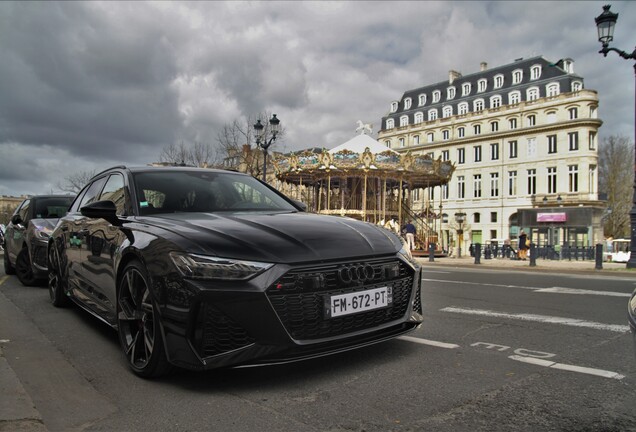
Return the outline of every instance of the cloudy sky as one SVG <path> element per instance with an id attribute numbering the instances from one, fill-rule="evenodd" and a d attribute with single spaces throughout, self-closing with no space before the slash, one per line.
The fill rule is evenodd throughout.
<path id="1" fill-rule="evenodd" d="M 75 173 L 101 170 L 117 164 L 140 165 L 159 160 L 162 149 L 175 142 L 216 144 L 217 133 L 224 124 L 265 111 L 277 113 L 286 131 L 285 139 L 276 143 L 275 150 L 296 150 L 308 147 L 335 147 L 354 136 L 357 119 L 374 125 L 375 133 L 390 104 L 407 90 L 447 80 L 450 68 L 467 75 L 478 71 L 482 60 L 492 67 L 510 63 L 517 58 L 541 55 L 553 62 L 568 56 L 575 60 L 575 72 L 584 77 L 586 88 L 598 90 L 600 99 L 601 138 L 613 134 L 634 137 L 634 64 L 612 53 L 606 58 L 600 55 L 594 20 L 605 2 L 587 1 L 523 2 L 412 2 L 299 2 L 83 2 L 0 2 L 0 196 L 55 192 L 66 177 Z M 636 40 L 636 2 L 612 2 L 612 11 L 620 13 L 612 45 L 631 52 Z"/>

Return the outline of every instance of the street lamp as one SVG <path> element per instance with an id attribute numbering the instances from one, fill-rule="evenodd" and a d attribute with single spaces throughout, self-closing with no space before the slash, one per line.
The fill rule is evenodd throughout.
<path id="1" fill-rule="evenodd" d="M 459 245 L 458 246 L 458 258 L 461 258 L 461 248 L 463 240 L 463 223 L 465 222 L 466 214 L 467 213 L 460 212 L 459 213 L 455 213 L 455 219 L 458 224 L 459 224 L 459 228 L 457 229 L 458 241 Z"/>
<path id="2" fill-rule="evenodd" d="M 613 41 L 613 36 L 614 28 L 619 14 L 610 12 L 610 5 L 605 5 L 602 12 L 595 20 L 598 32 L 598 40 L 602 43 L 602 48 L 599 52 L 606 56 L 610 51 L 614 51 L 623 58 L 629 60 L 636 60 L 636 49 L 630 54 L 626 52 L 609 46 L 609 42 Z M 632 208 L 630 212 L 631 230 L 631 235 L 630 258 L 627 263 L 626 268 L 636 268 L 636 88 L 635 91 L 635 134 L 634 138 L 635 142 L 634 161 L 634 178 Z M 636 83 L 636 61 L 634 64 L 635 81 Z"/>
<path id="3" fill-rule="evenodd" d="M 262 148 L 264 156 L 263 181 L 266 181 L 268 149 L 272 143 L 276 140 L 277 135 L 279 131 L 279 127 L 280 121 L 274 113 L 269 121 L 270 127 L 269 134 L 270 132 L 271 136 L 268 140 L 267 138 L 265 128 L 260 119 L 257 120 L 256 124 L 253 125 L 256 139 L 256 145 L 261 148 Z"/>

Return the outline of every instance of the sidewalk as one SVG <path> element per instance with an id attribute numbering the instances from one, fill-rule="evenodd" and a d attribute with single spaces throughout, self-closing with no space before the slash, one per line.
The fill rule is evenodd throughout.
<path id="1" fill-rule="evenodd" d="M 588 260 L 584 261 L 580 260 L 556 260 L 536 259 L 536 266 L 531 267 L 529 258 L 527 261 L 504 259 L 506 258 L 486 259 L 482 256 L 480 260 L 480 264 L 475 264 L 475 258 L 468 255 L 460 258 L 454 257 L 435 258 L 433 262 L 430 262 L 428 257 L 416 257 L 417 261 L 423 264 L 450 267 L 486 268 L 496 270 L 518 270 L 544 272 L 575 273 L 587 273 L 608 276 L 632 276 L 636 279 L 636 269 L 627 269 L 625 263 L 619 263 L 603 262 L 600 270 L 595 269 L 596 262 Z"/>

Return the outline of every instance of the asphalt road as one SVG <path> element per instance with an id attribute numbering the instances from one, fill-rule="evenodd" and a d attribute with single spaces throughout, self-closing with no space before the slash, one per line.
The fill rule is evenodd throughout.
<path id="1" fill-rule="evenodd" d="M 23 288 L 15 277 L 0 276 L 0 344 L 4 357 L 21 381 L 48 430 L 125 431 L 569 431 L 636 431 L 636 363 L 627 326 L 626 303 L 636 283 L 634 276 L 614 277 L 425 266 L 423 295 L 425 323 L 409 336 L 344 354 L 289 365 L 211 371 L 203 373 L 181 371 L 157 381 L 139 379 L 127 370 L 114 332 L 78 308 L 56 309 L 49 304 L 46 288 Z M 0 422 L 0 430 L 10 430 L 8 424 Z"/>

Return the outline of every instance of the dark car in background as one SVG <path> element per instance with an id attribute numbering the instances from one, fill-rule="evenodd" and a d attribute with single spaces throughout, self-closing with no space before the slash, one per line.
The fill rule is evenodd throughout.
<path id="1" fill-rule="evenodd" d="M 25 199 L 16 209 L 5 229 L 4 238 L 4 268 L 6 274 L 16 274 L 22 284 L 28 286 L 33 285 L 47 278 L 47 249 L 49 237 L 59 218 L 65 215 L 74 197 L 69 195 L 40 195 Z"/>
<path id="2" fill-rule="evenodd" d="M 258 179 L 232 171 L 174 167 L 114 168 L 96 175 L 79 194 L 54 231 L 49 244 L 49 291 L 53 305 L 64 306 L 69 299 L 118 330 L 121 347 L 131 369 L 138 375 L 147 377 L 165 374 L 173 365 L 198 370 L 227 366 L 280 363 L 326 355 L 380 342 L 413 330 L 422 322 L 420 296 L 421 272 L 398 236 L 379 226 L 347 218 L 306 213 L 301 206 Z"/>

